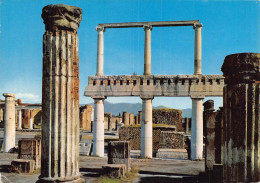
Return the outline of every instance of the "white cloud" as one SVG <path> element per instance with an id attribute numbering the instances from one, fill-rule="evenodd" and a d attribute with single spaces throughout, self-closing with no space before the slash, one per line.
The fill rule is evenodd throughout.
<path id="1" fill-rule="evenodd" d="M 16 93 L 15 96 L 16 94 L 15 98 L 18 99 L 22 99 L 23 104 L 24 103 L 28 102 L 33 103 L 40 103 L 41 101 L 39 95 L 35 95 L 30 93 Z"/>

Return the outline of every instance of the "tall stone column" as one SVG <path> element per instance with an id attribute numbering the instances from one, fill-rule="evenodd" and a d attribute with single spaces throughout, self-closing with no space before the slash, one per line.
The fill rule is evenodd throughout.
<path id="1" fill-rule="evenodd" d="M 198 160 L 203 159 L 203 98 L 192 98 L 192 115 L 191 140 L 191 159 L 194 160 Z"/>
<path id="2" fill-rule="evenodd" d="M 49 5 L 44 7 L 42 11 L 42 17 L 44 21 L 46 31 L 43 37 L 43 73 L 42 96 L 42 138 L 41 169 L 41 173 L 39 182 L 83 182 L 80 177 L 79 168 L 79 67 L 78 38 L 77 31 L 81 21 L 82 15 L 82 10 L 77 7 L 58 4 L 60 5 Z"/>
<path id="3" fill-rule="evenodd" d="M 151 96 L 147 97 L 142 97 L 142 113 L 141 132 L 141 157 L 148 158 L 152 158 L 153 151 L 152 132 L 153 131 L 152 124 L 152 103 L 153 97 Z"/>
<path id="4" fill-rule="evenodd" d="M 20 108 L 18 111 L 18 126 L 17 130 L 22 130 L 22 111 Z"/>
<path id="5" fill-rule="evenodd" d="M 10 152 L 8 151 L 14 147 L 15 147 L 16 128 L 15 117 L 15 95 L 10 93 L 4 93 L 3 95 L 5 98 L 5 106 L 4 125 L 4 152 Z"/>
<path id="6" fill-rule="evenodd" d="M 224 139 L 223 158 L 224 178 L 226 182 L 260 182 L 260 156 L 259 158 L 260 150 L 260 97 L 260 53 L 240 53 L 240 54 L 227 55 L 221 69 L 224 74 L 225 79 L 225 83 L 223 95 L 224 111 L 224 118 L 223 125 Z"/>
<path id="7" fill-rule="evenodd" d="M 148 25 L 144 25 L 146 26 L 143 26 L 145 32 L 145 36 L 144 53 L 144 75 L 151 75 L 151 34 L 152 26 Z"/>
<path id="8" fill-rule="evenodd" d="M 105 97 L 101 97 L 95 98 L 93 96 L 94 102 L 95 100 L 94 107 L 94 117 L 93 136 L 93 155 L 96 156 L 103 157 L 104 155 L 104 105 L 103 100 L 104 102 Z"/>
<path id="9" fill-rule="evenodd" d="M 194 50 L 194 73 L 195 75 L 199 75 L 202 74 L 201 69 L 201 51 L 202 53 L 201 48 L 201 34 L 202 24 L 196 24 L 195 26 L 194 24 L 195 33 Z"/>
<path id="10" fill-rule="evenodd" d="M 33 123 L 34 119 L 33 118 L 33 114 L 31 113 L 33 113 L 31 109 L 29 113 L 30 113 L 29 125 L 29 129 L 32 130 L 33 128 Z"/>
<path id="11" fill-rule="evenodd" d="M 96 27 L 96 29 L 98 33 L 97 51 L 97 71 L 96 75 L 98 76 L 102 76 L 104 75 L 103 72 L 104 56 L 104 44 L 103 33 L 105 32 L 105 28 L 103 27 Z"/>
<path id="12" fill-rule="evenodd" d="M 2 120 L 2 108 L 0 104 L 0 123 Z"/>
<path id="13" fill-rule="evenodd" d="M 142 111 L 138 111 L 138 123 L 136 124 L 141 124 L 142 118 Z"/>

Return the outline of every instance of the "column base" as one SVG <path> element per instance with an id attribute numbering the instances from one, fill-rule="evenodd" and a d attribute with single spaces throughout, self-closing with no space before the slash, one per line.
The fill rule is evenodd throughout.
<path id="1" fill-rule="evenodd" d="M 60 183 L 58 182 L 63 183 L 85 183 L 85 180 L 82 178 L 78 178 L 78 179 L 66 181 L 63 181 L 58 179 L 54 180 L 54 179 L 51 180 L 41 179 L 35 182 L 38 183 Z"/>

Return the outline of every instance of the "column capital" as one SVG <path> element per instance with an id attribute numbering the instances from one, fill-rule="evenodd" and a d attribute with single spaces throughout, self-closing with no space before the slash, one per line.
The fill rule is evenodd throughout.
<path id="1" fill-rule="evenodd" d="M 195 30 L 199 28 L 202 28 L 204 26 L 200 23 L 196 24 L 193 25 L 193 29 L 195 29 Z"/>
<path id="2" fill-rule="evenodd" d="M 260 81 L 260 53 L 236 53 L 238 54 L 233 54 L 225 56 L 224 62 L 221 68 L 222 73 L 223 72 L 225 79 L 225 83 L 238 83 L 251 82 Z"/>
<path id="3" fill-rule="evenodd" d="M 96 26 L 95 30 L 96 28 L 96 31 L 100 32 L 101 31 L 105 32 L 105 28 L 101 26 Z"/>
<path id="4" fill-rule="evenodd" d="M 91 98 L 94 100 L 104 100 L 108 97 L 104 96 L 92 96 Z"/>
<path id="5" fill-rule="evenodd" d="M 154 98 L 154 96 L 150 95 L 140 95 L 140 98 L 143 100 L 153 100 Z"/>
<path id="6" fill-rule="evenodd" d="M 43 8 L 41 17 L 43 18 L 45 26 L 46 31 L 66 30 L 75 31 L 77 32 L 78 29 L 82 18 L 82 9 L 78 7 L 74 6 L 70 6 L 62 4 L 58 4 L 56 5 L 48 5 Z"/>
<path id="7" fill-rule="evenodd" d="M 10 97 L 15 98 L 15 94 L 9 93 L 3 93 L 3 95 L 6 99 L 6 97 Z"/>
<path id="8" fill-rule="evenodd" d="M 146 31 L 147 30 L 152 30 L 152 26 L 150 25 L 143 25 L 143 29 Z"/>

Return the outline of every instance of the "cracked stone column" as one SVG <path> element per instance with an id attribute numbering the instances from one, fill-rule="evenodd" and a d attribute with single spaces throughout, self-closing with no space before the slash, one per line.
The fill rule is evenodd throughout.
<path id="1" fill-rule="evenodd" d="M 33 130 L 33 123 L 34 119 L 32 118 L 34 118 L 32 112 L 33 114 L 32 110 L 30 110 L 30 114 L 29 125 L 29 129 L 32 130 Z"/>
<path id="2" fill-rule="evenodd" d="M 103 72 L 104 56 L 104 44 L 103 33 L 105 32 L 105 28 L 103 27 L 96 27 L 96 29 L 98 33 L 97 51 L 97 71 L 96 75 L 98 76 L 102 76 L 104 75 Z"/>
<path id="3" fill-rule="evenodd" d="M 223 177 L 226 182 L 260 182 L 260 156 L 259 158 L 260 150 L 260 105 L 260 53 L 237 53 L 239 54 L 227 55 L 221 69 L 225 78 L 225 84 L 223 93 L 224 117 L 223 129 L 224 135 L 223 162 L 224 173 Z"/>
<path id="4" fill-rule="evenodd" d="M 152 134 L 153 129 L 152 126 L 152 104 L 153 96 L 151 96 L 143 97 L 145 96 L 141 97 L 142 101 L 142 113 L 141 132 L 141 157 L 146 158 L 152 158 L 153 151 Z"/>
<path id="5" fill-rule="evenodd" d="M 22 130 L 22 111 L 20 108 L 18 111 L 18 125 L 17 130 Z"/>
<path id="6" fill-rule="evenodd" d="M 58 4 L 60 5 L 49 5 L 44 7 L 42 11 L 42 17 L 44 21 L 46 31 L 43 37 L 43 69 L 42 100 L 42 142 L 41 165 L 41 174 L 39 177 L 39 182 L 84 182 L 80 177 L 79 168 L 79 67 L 78 38 L 77 31 L 81 21 L 82 15 L 82 10 L 77 7 Z"/>
<path id="7" fill-rule="evenodd" d="M 5 111 L 4 120 L 4 152 L 10 152 L 8 151 L 14 147 L 15 147 L 16 126 L 15 119 L 15 95 L 10 93 L 4 93 L 3 95 L 5 98 Z"/>
<path id="8" fill-rule="evenodd" d="M 145 36 L 144 53 L 144 75 L 151 75 L 151 34 L 152 26 L 148 25 L 144 25 L 146 26 L 143 26 L 145 32 Z"/>
<path id="9" fill-rule="evenodd" d="M 93 155 L 96 156 L 103 157 L 104 155 L 104 105 L 103 101 L 105 100 L 105 97 L 92 97 L 94 100 L 94 116 L 93 135 Z"/>
<path id="10" fill-rule="evenodd" d="M 194 73 L 195 75 L 199 75 L 202 74 L 201 69 L 201 51 L 202 53 L 201 48 L 201 34 L 202 24 L 196 24 L 195 26 L 194 24 L 195 33 L 194 50 Z"/>
<path id="11" fill-rule="evenodd" d="M 191 159 L 194 160 L 199 160 L 203 159 L 203 98 L 205 97 L 195 97 L 197 98 L 192 98 L 192 115 L 191 134 Z"/>

